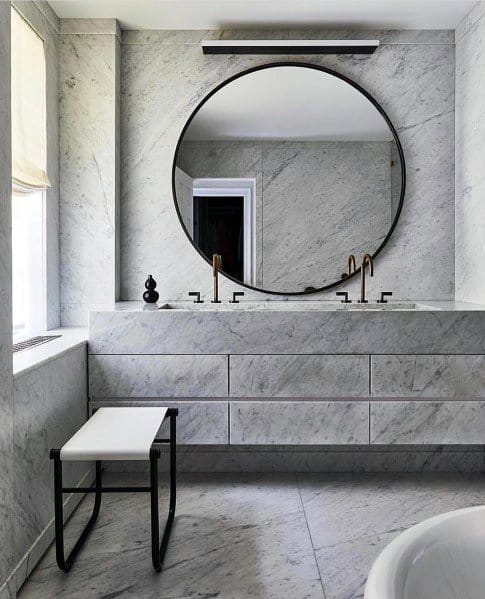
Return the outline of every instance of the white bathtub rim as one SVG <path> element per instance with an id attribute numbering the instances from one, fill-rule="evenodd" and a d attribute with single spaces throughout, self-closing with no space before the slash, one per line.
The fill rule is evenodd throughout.
<path id="1" fill-rule="evenodd" d="M 471 513 L 485 511 L 485 504 L 446 512 L 430 518 L 416 524 L 399 534 L 377 557 L 369 573 L 365 587 L 364 599 L 397 599 L 396 592 L 396 580 L 399 575 L 406 575 L 408 570 L 408 562 L 413 560 L 416 556 L 413 545 L 434 528 L 440 528 L 443 523 Z"/>

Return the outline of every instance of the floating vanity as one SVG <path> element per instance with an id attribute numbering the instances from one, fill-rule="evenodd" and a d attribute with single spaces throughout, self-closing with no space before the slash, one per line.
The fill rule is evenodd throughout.
<path id="1" fill-rule="evenodd" d="M 274 302 L 210 305 L 181 302 L 149 310 L 140 302 L 123 302 L 112 308 L 91 311 L 89 333 L 89 383 L 91 407 L 114 405 L 165 405 L 179 407 L 179 439 L 182 444 L 239 445 L 356 445 L 480 444 L 484 441 L 485 405 L 485 311 L 475 306 L 450 302 L 391 304 L 378 308 L 344 309 L 332 302 Z"/>
<path id="2" fill-rule="evenodd" d="M 485 312 L 481 306 L 441 302 L 385 301 L 396 290 L 385 276 L 372 286 L 368 281 L 392 253 L 382 251 L 393 234 L 399 243 L 399 220 L 405 199 L 406 173 L 404 150 L 395 127 L 376 98 L 346 76 L 320 65 L 297 62 L 259 65 L 234 75 L 209 91 L 188 118 L 179 136 L 172 166 L 173 206 L 201 274 L 186 291 L 205 303 L 169 302 L 148 306 L 132 301 L 90 313 L 89 374 L 91 405 L 165 405 L 179 407 L 179 441 L 191 445 L 357 445 L 482 444 L 485 436 Z M 232 304 L 219 294 L 218 274 L 237 285 Z M 242 288 L 256 289 L 265 298 L 283 298 L 287 301 L 238 301 Z M 338 289 L 340 301 L 314 301 L 315 293 L 331 293 L 330 288 Z M 210 299 L 200 284 L 203 276 L 212 277 L 214 294 Z M 394 256 L 394 265 L 403 266 L 407 257 L 403 249 Z M 360 275 L 360 299 L 351 281 Z"/>

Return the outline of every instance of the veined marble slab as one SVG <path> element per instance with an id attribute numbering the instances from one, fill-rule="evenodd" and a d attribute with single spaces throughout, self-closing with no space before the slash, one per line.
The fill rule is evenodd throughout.
<path id="1" fill-rule="evenodd" d="M 342 401 L 329 402 L 325 401 L 271 401 L 236 401 L 230 403 L 230 444 L 235 445 L 292 445 L 367 444 L 369 439 L 369 405 L 367 401 L 354 402 Z"/>
<path id="2" fill-rule="evenodd" d="M 354 397 L 367 396 L 369 391 L 369 356 L 333 355 L 235 355 L 230 357 L 230 395 L 234 397 Z"/>
<path id="3" fill-rule="evenodd" d="M 84 20 L 80 23 L 82 34 L 61 34 L 59 52 L 60 183 L 61 208 L 60 212 L 61 286 L 61 326 L 85 326 L 89 307 L 103 298 L 117 299 L 119 282 L 118 256 L 119 244 L 119 137 L 117 129 L 119 124 L 120 45 L 116 20 Z M 76 28 L 69 27 L 68 31 L 80 31 Z M 70 19 L 66 25 L 76 25 Z"/>
<path id="4" fill-rule="evenodd" d="M 484 478 L 433 474 L 429 475 L 396 473 L 378 477 L 374 475 L 331 475 L 327 474 L 312 476 L 298 476 L 300 491 L 319 569 L 322 575 L 326 599 L 362 599 L 366 579 L 375 558 L 390 541 L 402 531 L 430 516 L 467 506 L 483 504 Z M 405 595 L 417 599 L 445 599 L 440 593 L 423 593 Z M 464 599 L 466 595 L 456 592 L 453 599 Z M 481 597 L 481 591 L 474 598 Z"/>
<path id="5" fill-rule="evenodd" d="M 128 398 L 141 397 L 216 397 L 227 396 L 228 388 L 228 375 L 227 360 L 226 356 L 194 355 L 173 356 L 161 355 L 90 355 L 89 360 L 89 390 L 91 398 L 108 397 L 124 397 Z"/>
<path id="6" fill-rule="evenodd" d="M 222 477 L 218 479 L 210 475 L 180 478 L 176 520 L 166 557 L 164 571 L 161 577 L 153 572 L 150 557 L 150 502 L 147 494 L 107 494 L 103 497 L 102 516 L 72 571 L 67 576 L 55 566 L 55 547 L 51 549 L 18 598 L 27 599 L 94 599 L 120 597 L 124 599 L 288 599 L 325 599 L 295 478 L 261 476 Z M 89 517 L 91 505 L 87 500 L 70 521 L 68 529 L 78 532 Z M 113 477 L 106 474 L 106 484 L 146 485 L 147 475 Z M 160 507 L 168 504 L 168 486 L 163 478 L 160 488 Z"/>
<path id="7" fill-rule="evenodd" d="M 122 51 L 122 199 L 121 248 L 122 298 L 139 299 L 148 272 L 162 282 L 169 300 L 185 298 L 187 290 L 196 288 L 207 294 L 211 291 L 210 267 L 194 250 L 179 224 L 173 201 L 171 181 L 174 150 L 183 125 L 200 100 L 215 86 L 244 69 L 269 62 L 265 56 L 244 56 L 224 57 L 203 55 L 198 44 L 206 36 L 229 39 L 237 34 L 258 39 L 265 31 L 223 31 L 210 32 L 192 31 L 124 32 Z M 384 43 L 374 55 L 358 58 L 346 55 L 306 57 L 311 63 L 333 69 L 357 81 L 379 101 L 390 117 L 399 133 L 406 157 L 408 182 L 402 215 L 390 242 L 376 263 L 376 271 L 370 291 L 389 289 L 402 299 L 419 298 L 448 299 L 454 297 L 454 83 L 455 79 L 453 32 L 375 32 Z M 271 37 L 294 36 L 312 37 L 316 32 L 280 30 L 265 33 Z M 240 287 L 223 277 L 220 291 L 227 297 Z M 338 31 L 333 36 L 360 36 L 362 32 Z M 358 293 L 359 281 L 355 279 L 347 285 L 354 294 Z M 256 292 L 245 289 L 247 297 L 262 297 Z M 333 289 L 319 297 L 332 298 Z M 278 60 L 293 60 L 283 54 Z M 404 254 L 409 267 L 403 268 Z"/>
<path id="8" fill-rule="evenodd" d="M 456 117 L 455 132 L 456 136 L 455 203 L 455 279 L 456 297 L 474 301 L 482 301 L 485 293 L 485 284 L 483 274 L 483 257 L 485 250 L 485 238 L 483 231 L 485 224 L 485 210 L 483 202 L 483 196 L 485 188 L 485 175 L 481 158 L 485 133 L 485 106 L 483 100 L 485 92 L 485 66 L 482 59 L 485 46 L 485 3 L 479 2 L 456 29 L 456 94 L 455 105 Z"/>
<path id="9" fill-rule="evenodd" d="M 124 309 L 121 302 L 121 309 L 90 312 L 89 351 L 93 354 L 291 354 L 299 353 L 356 354 L 485 354 L 485 311 L 429 310 L 405 311 L 294 311 L 277 310 L 185 311 L 170 310 L 162 311 L 146 311 L 137 303 Z"/>
<path id="10" fill-rule="evenodd" d="M 20 560 L 41 534 L 53 516 L 53 498 L 52 494 L 53 474 L 49 453 L 52 448 L 59 448 L 85 423 L 87 410 L 87 384 L 86 375 L 87 363 L 86 348 L 82 345 L 77 346 L 35 369 L 25 371 L 14 379 L 14 432 L 16 528 L 16 561 Z M 63 469 L 65 486 L 75 486 L 89 470 L 89 464 L 68 464 Z"/>
<path id="11" fill-rule="evenodd" d="M 371 395 L 379 397 L 439 397 L 443 398 L 450 397 L 464 398 L 485 397 L 485 355 L 392 355 L 387 356 L 371 356 Z"/>
<path id="12" fill-rule="evenodd" d="M 158 399 L 134 400 L 101 400 L 90 401 L 90 409 L 101 407 L 140 406 L 158 406 L 178 408 L 177 427 L 177 443 L 183 445 L 225 445 L 229 443 L 228 428 L 228 401 L 169 401 Z M 164 431 L 168 434 L 168 420 L 161 428 L 160 433 L 163 437 Z"/>
<path id="13" fill-rule="evenodd" d="M 60 24 L 60 33 L 63 35 L 73 34 L 80 35 L 86 34 L 103 35 L 115 35 L 119 38 L 121 38 L 121 33 L 119 25 L 116 19 L 112 19 L 106 18 L 102 19 L 82 18 L 68 19 L 70 18 L 62 18 Z"/>
<path id="14" fill-rule="evenodd" d="M 378 401 L 370 403 L 370 443 L 375 444 L 415 444 L 485 444 L 485 401 L 407 401 Z"/>

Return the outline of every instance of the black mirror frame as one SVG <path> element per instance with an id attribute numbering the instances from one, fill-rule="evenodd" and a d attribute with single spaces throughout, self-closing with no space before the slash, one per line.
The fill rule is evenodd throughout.
<path id="1" fill-rule="evenodd" d="M 401 166 L 401 190 L 399 204 L 394 219 L 388 232 L 378 249 L 372 255 L 373 260 L 378 256 L 389 240 L 396 226 L 402 211 L 406 186 L 406 169 L 403 149 L 396 129 L 385 111 L 373 96 L 358 84 L 346 76 L 326 67 L 310 63 L 287 61 L 281 62 L 272 62 L 247 69 L 236 74 L 225 80 L 210 91 L 198 104 L 189 117 L 182 130 L 176 145 L 172 168 L 172 191 L 176 212 L 183 230 L 192 245 L 202 258 L 212 267 L 211 262 L 196 245 L 186 227 L 179 209 L 176 192 L 175 177 L 178 154 L 185 134 L 192 121 L 202 106 L 222 88 L 237 79 L 254 72 L 275 67 L 285 67 L 290 66 L 314 69 L 334 76 L 349 84 L 366 97 L 375 107 L 384 119 L 392 133 L 397 147 Z M 343 284 L 352 278 L 360 272 L 360 267 L 351 275 L 325 286 L 309 290 L 294 292 L 271 291 L 246 284 L 221 271 L 221 275 L 240 286 L 262 293 L 274 295 L 289 296 L 297 296 L 315 294 Z"/>

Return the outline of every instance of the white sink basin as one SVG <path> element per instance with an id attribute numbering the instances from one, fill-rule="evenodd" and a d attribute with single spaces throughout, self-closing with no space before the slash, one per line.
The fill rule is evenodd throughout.
<path id="1" fill-rule="evenodd" d="M 222 302 L 218 304 L 211 303 L 210 301 L 202 303 L 184 302 L 173 302 L 165 303 L 158 307 L 159 310 L 194 310 L 209 311 L 251 310 L 302 311 L 310 310 L 339 311 L 387 311 L 394 310 L 407 311 L 436 309 L 421 303 L 411 302 L 393 302 L 383 303 L 370 302 L 366 304 L 354 303 L 345 303 L 330 301 L 313 301 L 304 300 L 300 301 L 263 301 L 259 302 L 251 301 L 242 301 L 238 303 Z"/>

